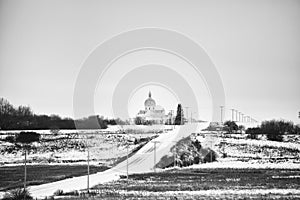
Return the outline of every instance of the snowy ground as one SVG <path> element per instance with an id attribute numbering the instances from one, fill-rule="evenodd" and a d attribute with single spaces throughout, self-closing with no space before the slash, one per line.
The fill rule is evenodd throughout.
<path id="1" fill-rule="evenodd" d="M 218 160 L 218 161 L 210 163 L 204 163 L 187 167 L 187 168 L 204 169 L 214 168 L 215 169 L 221 168 L 242 169 L 300 169 L 300 162 L 296 163 L 292 161 L 272 163 L 267 160 L 263 161 L 251 160 L 244 162 L 246 161 L 239 161 L 235 159 L 229 158 L 222 158 Z"/>
<path id="2" fill-rule="evenodd" d="M 245 135 L 241 134 L 227 135 L 226 136 L 218 133 L 198 131 L 193 135 L 192 139 L 198 139 L 203 147 L 207 147 L 211 148 L 217 152 L 219 157 L 217 162 L 194 165 L 188 168 L 225 168 L 248 169 L 300 169 L 300 136 L 284 136 L 284 142 L 267 141 L 263 136 L 258 140 L 247 139 Z M 96 138 L 94 133 L 89 134 L 94 138 L 90 142 L 92 154 L 91 160 L 96 159 L 98 163 L 97 157 L 106 158 L 117 157 L 122 155 L 115 152 L 122 152 L 126 155 L 126 145 L 128 141 L 134 142 L 134 138 L 144 137 L 150 127 L 142 126 L 138 126 L 138 132 L 136 126 L 128 126 L 120 128 L 116 126 L 108 128 L 116 134 L 98 133 Z M 132 172 L 139 172 L 152 170 L 151 163 L 153 166 L 153 143 L 148 143 L 130 159 L 130 170 L 136 170 Z M 163 133 L 160 126 L 152 130 L 151 134 L 162 133 L 159 138 L 155 139 L 160 143 L 157 143 L 157 156 L 156 161 L 166 154 L 175 141 L 177 141 L 183 137 L 187 137 L 190 133 L 186 128 L 183 135 L 176 134 L 176 130 Z M 32 188 L 32 192 L 37 196 L 44 192 L 52 194 L 55 188 L 71 190 L 84 188 L 86 183 L 86 177 L 79 177 L 72 180 L 60 182 Z M 117 180 L 120 174 L 126 173 L 126 161 L 115 168 L 94 176 L 91 180 L 93 185 L 109 181 Z M 79 160 L 86 158 L 86 152 L 74 152 L 70 151 L 67 153 L 58 153 L 59 158 L 75 158 Z M 121 143 L 116 147 L 117 151 L 110 149 L 110 142 L 114 143 Z M 132 135 L 128 134 L 122 134 L 123 129 L 127 132 L 132 132 Z M 222 154 L 226 154 L 226 158 L 222 158 Z M 95 159 L 93 155 L 98 155 Z M 72 185 L 68 183 L 77 183 Z M 124 139 L 127 142 L 124 144 Z M 22 155 L 20 154 L 20 160 Z"/>
<path id="3" fill-rule="evenodd" d="M 300 168 L 300 135 L 285 135 L 283 142 L 272 141 L 266 140 L 265 136 L 257 140 L 251 139 L 247 139 L 245 134 L 240 134 L 224 135 L 216 133 L 206 132 L 201 132 L 193 135 L 192 139 L 196 139 L 200 141 L 203 147 L 210 148 L 218 153 L 219 157 L 217 162 L 202 164 L 191 166 L 197 168 L 280 168 L 295 169 Z M 221 157 L 226 153 L 226 159 Z"/>
<path id="4" fill-rule="evenodd" d="M 153 130 L 149 130 L 144 127 L 139 127 L 135 129 L 131 126 L 127 126 L 122 129 L 118 126 L 113 126 L 103 130 L 61 130 L 56 136 L 49 130 L 43 130 L 35 131 L 41 134 L 41 142 L 32 144 L 32 148 L 29 150 L 27 158 L 29 164 L 62 164 L 66 163 L 71 164 L 79 164 L 87 161 L 87 147 L 89 147 L 91 164 L 111 165 L 118 159 L 125 156 L 127 151 L 127 145 L 129 153 L 143 142 L 150 139 L 159 133 L 159 129 L 155 127 Z M 24 153 L 21 147 L 12 143 L 1 140 L 0 143 L 0 165 L 18 165 L 23 163 L 24 157 Z M 13 136 L 20 131 L 1 131 L 1 139 L 4 139 L 9 136 Z"/>

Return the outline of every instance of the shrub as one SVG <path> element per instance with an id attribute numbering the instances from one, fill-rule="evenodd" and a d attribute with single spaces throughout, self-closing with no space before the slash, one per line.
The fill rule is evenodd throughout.
<path id="1" fill-rule="evenodd" d="M 56 191 L 55 191 L 53 195 L 56 196 L 63 195 L 64 194 L 63 190 L 59 189 Z"/>
<path id="2" fill-rule="evenodd" d="M 223 124 L 225 125 L 224 130 L 227 132 L 231 134 L 231 133 L 235 133 L 238 129 L 239 131 L 239 128 L 237 124 L 233 121 L 227 121 Z"/>
<path id="3" fill-rule="evenodd" d="M 14 143 L 15 141 L 15 137 L 13 136 L 7 136 L 4 140 L 5 142 Z"/>
<path id="4" fill-rule="evenodd" d="M 53 128 L 50 128 L 50 133 L 54 135 L 55 136 L 57 136 L 58 135 L 60 131 L 59 128 L 55 127 L 51 127 Z"/>
<path id="5" fill-rule="evenodd" d="M 174 156 L 170 156 L 166 155 L 164 156 L 160 159 L 160 161 L 154 166 L 157 168 L 165 168 L 174 166 Z"/>
<path id="6" fill-rule="evenodd" d="M 19 132 L 21 133 L 17 134 L 16 138 L 16 142 L 21 143 L 27 143 L 25 144 L 31 143 L 37 141 L 39 141 L 40 137 L 40 134 L 39 134 L 35 132 Z"/>
<path id="7" fill-rule="evenodd" d="M 216 161 L 217 156 L 216 152 L 210 149 L 209 148 L 208 152 L 203 159 L 204 164 L 205 163 L 212 162 Z"/>
<path id="8" fill-rule="evenodd" d="M 274 120 L 270 121 L 266 121 L 262 123 L 261 128 L 262 133 L 266 134 L 268 139 L 268 140 L 277 141 L 282 141 L 283 139 L 283 135 L 287 133 L 290 134 L 294 131 L 294 126 L 292 122 L 288 122 L 281 120 L 279 121 Z"/>
<path id="9" fill-rule="evenodd" d="M 24 200 L 24 196 L 25 196 L 25 200 L 32 200 L 33 198 L 28 191 L 29 190 L 25 190 L 21 188 L 19 188 L 14 190 L 13 190 L 5 194 L 3 199 L 1 200 Z"/>
<path id="10" fill-rule="evenodd" d="M 254 128 L 248 128 L 246 131 L 247 136 L 248 134 L 247 138 L 254 139 L 258 139 L 258 135 L 261 134 L 262 134 L 262 130 L 258 127 Z"/>
<path id="11" fill-rule="evenodd" d="M 199 151 L 200 151 L 201 147 L 202 149 L 201 143 L 197 140 L 193 141 L 192 142 L 192 146 L 193 144 L 195 148 Z"/>

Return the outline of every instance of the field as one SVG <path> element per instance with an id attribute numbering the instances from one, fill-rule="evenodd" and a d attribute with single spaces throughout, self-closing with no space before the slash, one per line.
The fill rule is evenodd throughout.
<path id="1" fill-rule="evenodd" d="M 55 181 L 78 176 L 85 175 L 87 174 L 87 165 L 28 165 L 27 168 L 27 185 L 36 185 Z M 0 167 L 0 191 L 3 191 L 14 188 L 23 187 L 24 173 L 24 166 L 8 166 L 6 167 Z M 104 166 L 90 166 L 90 173 L 94 173 L 106 170 L 108 168 Z"/>
<path id="2" fill-rule="evenodd" d="M 300 193 L 296 191 L 300 190 L 300 169 L 216 169 L 173 169 L 161 172 L 142 174 L 133 174 L 129 176 L 128 183 L 125 177 L 117 181 L 96 186 L 93 191 L 98 194 L 93 199 L 181 199 L 280 199 L 300 198 Z M 73 197 L 69 199 L 77 199 Z"/>
<path id="3" fill-rule="evenodd" d="M 126 146 L 130 152 L 151 139 L 157 135 L 157 132 L 149 130 L 128 130 L 124 133 L 118 130 L 110 130 L 113 128 L 106 130 L 62 130 L 57 133 L 52 133 L 48 130 L 38 131 L 41 135 L 41 140 L 32 144 L 30 150 L 28 151 L 27 162 L 35 164 L 62 164 L 66 163 L 71 164 L 81 164 L 86 162 L 87 156 L 87 147 L 89 147 L 90 157 L 90 162 L 96 165 L 112 165 L 121 158 L 126 155 Z M 14 137 L 19 131 L 2 131 L 0 134 L 0 166 L 23 164 L 24 154 L 21 145 L 13 143 L 15 142 L 7 139 L 10 137 Z"/>
<path id="4" fill-rule="evenodd" d="M 95 194 L 94 199 L 291 199 L 300 198 L 300 135 L 286 135 L 283 142 L 269 141 L 262 137 L 256 140 L 247 138 L 245 134 L 224 135 L 219 133 L 203 131 L 191 134 L 183 145 L 176 144 L 175 158 L 180 158 L 181 153 L 194 152 L 195 148 L 190 148 L 191 141 L 198 140 L 203 148 L 209 148 L 217 153 L 217 162 L 201 163 L 182 168 L 157 169 L 158 173 L 136 174 L 131 174 L 128 181 L 123 176 L 118 180 L 101 184 L 94 187 L 91 194 Z M 105 170 L 99 166 L 112 167 L 126 158 L 126 148 L 128 144 L 130 156 L 152 139 L 163 133 L 162 131 L 128 129 L 126 134 L 117 130 L 110 132 L 86 131 L 74 133 L 61 132 L 60 134 L 43 134 L 43 140 L 38 144 L 34 144 L 29 156 L 28 178 L 30 184 L 40 184 L 82 175 L 86 174 L 87 145 L 89 147 L 90 157 L 92 165 L 91 173 Z M 6 141 L 7 133 L 5 134 L 0 143 L 3 147 L 0 152 L 0 158 L 5 158 L 0 169 L 0 191 L 6 191 L 12 188 L 22 186 L 23 176 L 23 160 L 22 149 L 14 144 Z M 81 194 L 81 196 L 64 197 L 64 199 L 85 199 L 84 195 L 87 191 L 81 189 L 75 190 L 64 185 L 56 188 L 69 194 L 74 193 Z M 170 159 L 173 163 L 174 153 L 170 148 Z M 53 191 L 48 192 L 49 196 L 53 195 Z M 142 165 L 146 168 L 150 162 Z M 55 199 L 63 197 L 57 195 Z M 143 155 L 140 151 L 137 155 Z M 151 149 L 153 145 L 148 147 Z"/>

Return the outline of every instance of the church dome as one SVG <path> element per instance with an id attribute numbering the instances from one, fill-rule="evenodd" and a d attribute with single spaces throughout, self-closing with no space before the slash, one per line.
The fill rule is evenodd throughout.
<path id="1" fill-rule="evenodd" d="M 152 99 L 151 94 L 151 92 L 149 92 L 149 96 L 145 101 L 144 103 L 145 107 L 155 107 L 156 105 L 156 103 L 154 99 Z"/>

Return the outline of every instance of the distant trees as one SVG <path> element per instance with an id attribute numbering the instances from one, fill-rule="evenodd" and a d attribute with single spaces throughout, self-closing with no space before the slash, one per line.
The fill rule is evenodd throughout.
<path id="1" fill-rule="evenodd" d="M 29 124 L 29 120 L 33 115 L 33 114 L 30 108 L 25 106 L 19 106 L 18 108 L 14 108 L 12 104 L 9 103 L 6 99 L 2 98 L 0 98 L 0 129 L 8 130 L 13 129 L 16 127 L 22 126 L 24 124 L 28 125 Z"/>
<path id="2" fill-rule="evenodd" d="M 181 104 L 178 104 L 177 109 L 177 114 L 175 118 L 175 125 L 182 125 L 184 124 L 184 120 L 183 116 L 184 118 L 182 106 Z"/>
<path id="3" fill-rule="evenodd" d="M 107 119 L 103 120 L 105 121 L 107 125 L 125 125 L 130 123 L 127 121 L 123 121 L 122 119 L 118 118 L 114 119 Z"/>
<path id="4" fill-rule="evenodd" d="M 294 128 L 294 134 L 299 134 L 300 136 L 300 125 L 296 125 Z"/>
<path id="5" fill-rule="evenodd" d="M 69 128 L 68 129 L 76 128 L 72 119 L 68 118 L 61 119 L 58 115 L 50 115 L 52 116 L 44 115 L 35 115 L 29 106 L 21 106 L 15 107 L 9 103 L 6 99 L 0 97 L 0 129 L 5 130 L 16 130 L 45 129 L 49 129 L 55 127 L 63 129 Z"/>
<path id="6" fill-rule="evenodd" d="M 102 129 L 106 129 L 107 127 L 107 123 L 102 116 L 96 115 L 92 115 L 87 118 L 79 119 L 80 120 L 75 120 L 76 128 L 83 129 L 97 129 L 101 128 Z"/>
<path id="7" fill-rule="evenodd" d="M 52 115 L 35 115 L 29 106 L 21 106 L 15 107 L 11 104 L 4 98 L 0 98 L 0 130 L 28 130 L 49 129 L 53 130 L 82 128 L 87 129 L 101 128 L 103 129 L 107 128 L 107 125 L 124 124 L 128 123 L 118 118 L 116 119 L 105 119 L 102 117 L 97 115 L 93 115 L 86 118 L 78 119 L 74 120 L 71 118 L 61 118 L 60 116 L 52 114 Z M 79 126 L 75 126 L 75 123 L 79 124 Z"/>
<path id="8" fill-rule="evenodd" d="M 263 121 L 260 127 L 253 128 L 249 128 L 246 130 L 246 134 L 248 134 L 251 139 L 257 139 L 258 135 L 261 134 L 266 135 L 268 140 L 275 141 L 282 141 L 283 139 L 283 135 L 288 134 L 299 134 L 299 127 L 294 125 L 293 123 L 289 121 L 279 120 L 273 120 L 269 121 Z"/>
<path id="9" fill-rule="evenodd" d="M 15 109 L 13 107 L 6 99 L 2 98 L 0 98 L 0 116 L 11 115 L 13 115 L 15 113 Z"/>

